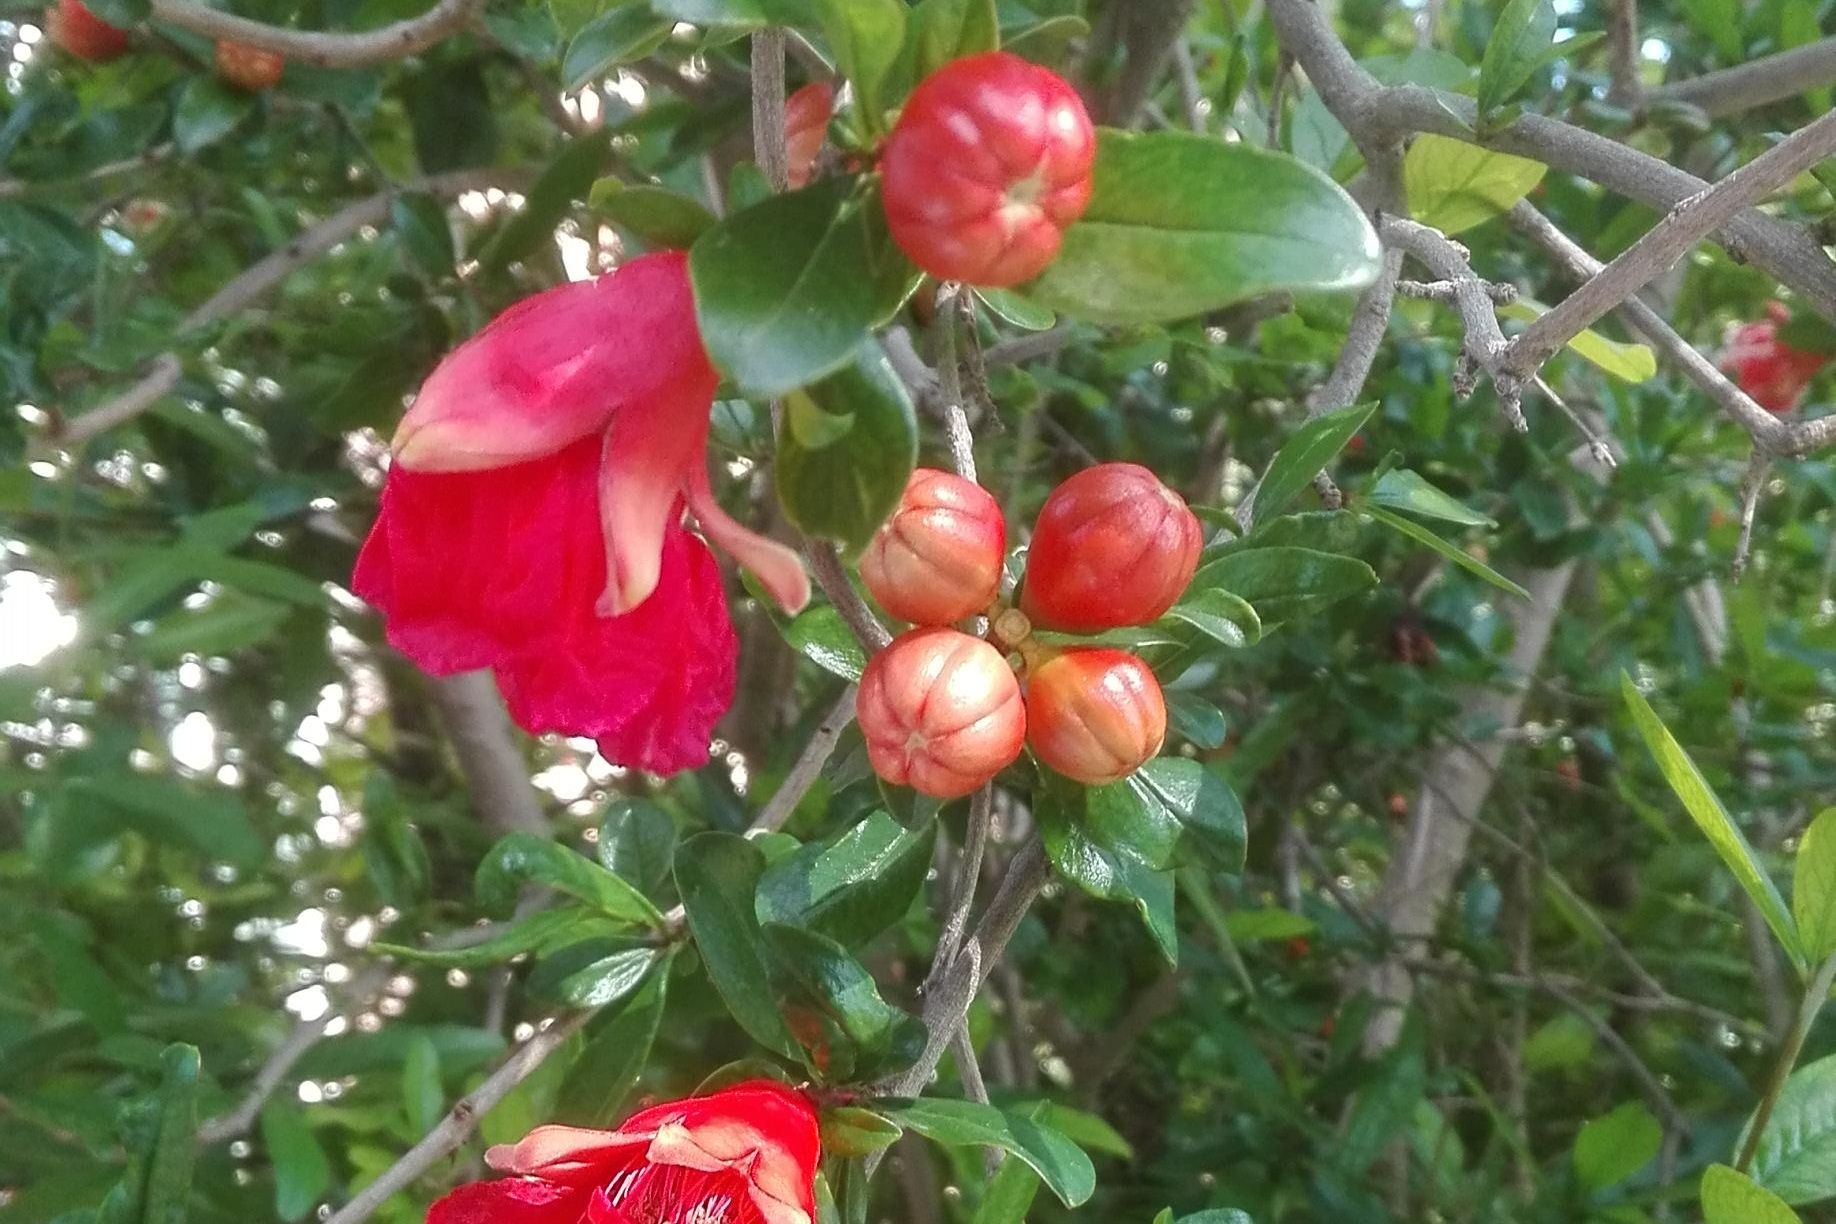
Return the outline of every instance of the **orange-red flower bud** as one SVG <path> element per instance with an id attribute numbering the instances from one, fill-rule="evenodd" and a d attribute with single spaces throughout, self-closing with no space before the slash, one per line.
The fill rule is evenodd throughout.
<path id="1" fill-rule="evenodd" d="M 805 186 L 810 180 L 827 131 L 827 126 L 833 112 L 834 88 L 827 82 L 813 82 L 798 89 L 785 100 L 785 138 L 788 185 L 793 189 Z"/>
<path id="2" fill-rule="evenodd" d="M 1026 731 L 1026 713 L 1015 677 L 1003 656 L 986 642 L 953 629 L 929 626 L 904 633 L 869 661 L 860 683 L 856 709 L 872 768 L 883 779 L 940 799 L 968 795 L 1018 757 Z"/>
<path id="3" fill-rule="evenodd" d="M 984 611 L 999 592 L 1005 546 L 1005 524 L 998 504 L 982 486 L 947 472 L 922 468 L 913 472 L 899 505 L 870 543 L 860 561 L 860 575 L 871 594 L 892 615 L 918 625 L 947 625 Z"/>
<path id="4" fill-rule="evenodd" d="M 219 40 L 216 45 L 214 58 L 217 74 L 228 83 L 249 92 L 260 92 L 270 89 L 278 83 L 284 71 L 285 58 L 278 53 L 253 46 L 228 40 Z"/>
<path id="5" fill-rule="evenodd" d="M 1167 714 L 1161 687 L 1149 668 L 1138 658 L 1116 649 L 1085 647 L 1055 653 L 1030 668 L 1026 684 L 1027 742 L 1042 763 L 1075 781 L 1096 786 L 1126 777 L 1159 752 L 1165 737 Z"/>
<path id="6" fill-rule="evenodd" d="M 99 18 L 80 0 L 58 0 L 57 4 L 45 11 L 45 27 L 53 43 L 77 58 L 93 62 L 104 62 L 118 58 L 129 50 L 128 32 Z"/>
<path id="7" fill-rule="evenodd" d="M 1107 463 L 1085 469 L 1064 481 L 1050 494 L 1039 515 L 1028 553 L 1027 573 L 1019 605 L 1036 626 L 1073 632 L 1090 632 L 1149 623 L 1178 601 L 1193 577 L 1203 543 L 1201 526 L 1182 498 L 1143 466 L 1126 463 Z"/>

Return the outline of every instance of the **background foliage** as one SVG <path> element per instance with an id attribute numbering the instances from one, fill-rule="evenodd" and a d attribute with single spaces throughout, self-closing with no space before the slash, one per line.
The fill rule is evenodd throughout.
<path id="1" fill-rule="evenodd" d="M 517 742 L 538 800 L 491 791 L 467 743 L 502 731 L 488 699 L 434 686 L 381 646 L 378 620 L 344 591 L 401 404 L 443 352 L 519 296 L 706 225 L 652 183 L 721 213 L 763 196 L 751 144 L 747 30 L 783 14 L 758 0 L 488 2 L 479 22 L 411 57 L 344 69 L 291 61 L 278 90 L 251 97 L 212 77 L 209 40 L 156 19 L 127 59 L 90 67 L 54 53 L 35 10 L 6 10 L 0 165 L 0 501 L 6 549 L 0 603 L 0 1220 L 49 1221 L 110 1199 L 105 1219 L 303 1220 L 368 1184 L 549 1018 L 616 998 L 481 1120 L 485 1142 L 552 1118 L 600 1124 L 767 1049 L 862 1083 L 905 1058 L 963 812 L 885 814 L 850 730 L 779 836 L 737 842 L 842 694 L 852 643 L 825 609 L 785 629 L 747 603 L 742 691 L 713 766 L 663 783 L 606 766 L 585 742 Z M 1061 1191 L 1087 1150 L 1098 1174 L 1085 1219 L 1242 1209 L 1258 1221 L 1771 1219 L 1779 1207 L 1727 1169 L 1783 1044 L 1805 1044 L 1753 1173 L 1810 1219 L 1831 1218 L 1835 1030 L 1798 1026 L 1799 979 L 1832 950 L 1829 870 L 1804 831 L 1832 793 L 1836 472 L 1817 455 L 1770 471 L 1744 582 L 1733 586 L 1745 435 L 1612 320 L 1543 374 L 1622 453 L 1603 476 L 1568 418 L 1533 396 L 1522 433 L 1458 369 L 1460 319 L 1440 301 L 1401 298 L 1355 412 L 1314 437 L 1353 510 L 1322 512 L 1306 464 L 1263 485 L 1262 572 L 1230 571 L 1269 634 L 1196 652 L 1174 691 L 1177 755 L 1242 795 L 1248 860 L 1194 858 L 1171 901 L 1120 885 L 1157 923 L 1058 880 L 1024 920 L 969 1022 L 993 1098 L 1049 1137 L 1015 1141 Z M 1020 531 L 1054 482 L 1097 457 L 1145 462 L 1220 525 L 1295 432 L 1346 338 L 1353 297 L 1265 295 L 1184 322 L 1052 323 L 1037 304 L 990 294 L 977 313 L 991 408 L 975 419 L 978 467 Z M 1609 3 L 1345 0 L 1335 26 L 1375 76 L 1476 97 L 1500 132 L 1522 111 L 1561 118 L 1713 180 L 1831 107 L 1831 85 L 1717 116 L 1614 83 Z M 1263 5 L 1001 0 L 1006 45 L 1065 69 L 1106 121 L 1276 146 L 1358 188 L 1361 154 L 1283 49 Z M 1563 172 L 1427 135 L 1403 163 L 1408 211 L 1465 243 L 1483 276 L 1518 287 L 1516 320 L 1572 283 L 1498 213 L 1523 195 L 1602 260 L 1656 223 L 1659 211 Z M 1645 0 L 1630 49 L 1646 87 L 1814 42 L 1834 19 L 1829 0 Z M 1066 1215 L 1013 1171 L 987 1178 L 972 1130 L 914 1107 L 897 1120 L 971 1146 L 899 1145 L 871 1200 L 872 1217 L 932 1224 Z M 1703 351 L 1781 292 L 1768 273 L 1703 244 L 1647 295 Z M 762 399 L 716 404 L 727 503 L 781 529 Z M 242 15 L 313 31 L 413 18 L 413 0 L 240 0 Z M 991 868 L 1064 814 L 1009 787 L 998 800 Z M 411 1222 L 442 1187 L 479 1171 L 475 1142 L 391 1200 L 375 1218 Z M 1185 185 L 1260 226 L 1280 218 L 1279 198 L 1200 176 Z M 66 432 L 149 370 L 168 380 L 116 429 Z M 1836 200 L 1808 175 L 1770 207 L 1824 235 Z M 693 946 L 631 938 L 688 900 Z M 884 1121 L 844 1114 L 832 1147 L 883 1143 Z M 792 520 L 836 512 L 818 462 Z M 865 964 L 877 1006 L 824 1010 Z M 808 969 L 799 1006 L 758 953 Z M 824 299 L 878 301 L 844 263 Z M 920 461 L 946 462 L 938 421 L 919 418 Z M 693 903 L 758 890 L 758 912 Z M 1427 924 L 1399 941 L 1396 916 L 1425 903 Z M 1499 684 L 1531 674 L 1520 708 Z"/>

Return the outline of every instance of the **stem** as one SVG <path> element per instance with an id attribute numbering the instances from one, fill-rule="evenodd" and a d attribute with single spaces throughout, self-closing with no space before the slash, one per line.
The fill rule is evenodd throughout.
<path id="1" fill-rule="evenodd" d="M 1802 1050 L 1812 1025 L 1836 982 L 1836 953 L 1823 962 L 1807 991 L 1796 1018 L 1781 1047 L 1779 1055 L 1735 1165 L 1737 1171 L 1746 1173 L 1756 1156 L 1763 1135 L 1777 1102 Z"/>

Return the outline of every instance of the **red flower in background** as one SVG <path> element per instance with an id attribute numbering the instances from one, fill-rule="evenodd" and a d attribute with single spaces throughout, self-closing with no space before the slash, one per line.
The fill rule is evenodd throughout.
<path id="1" fill-rule="evenodd" d="M 702 1097 L 659 1105 L 637 1113 L 614 1132 L 559 1126 L 540 1126 L 515 1145 L 492 1146 L 486 1157 L 492 1168 L 514 1176 L 460 1186 L 431 1206 L 427 1224 L 814 1224 L 813 1180 L 820 1154 L 817 1114 L 798 1092 L 772 1081 L 753 1081 Z"/>
<path id="2" fill-rule="evenodd" d="M 1766 305 L 1769 318 L 1730 327 L 1718 363 L 1753 400 L 1773 413 L 1791 412 L 1816 374 L 1829 359 L 1827 354 L 1796 349 L 1779 338 L 1778 329 L 1791 318 L 1787 306 L 1774 300 Z"/>
<path id="3" fill-rule="evenodd" d="M 706 535 L 753 572 L 780 603 L 794 610 L 807 601 L 809 584 L 794 553 L 734 522 L 712 496 L 704 460 L 716 376 L 701 347 L 682 253 L 640 257 L 597 281 L 562 285 L 516 304 L 448 356 L 427 380 L 398 430 L 380 515 L 358 559 L 353 590 L 385 613 L 388 641 L 433 675 L 494 668 L 514 720 L 527 731 L 590 736 L 609 760 L 662 773 L 705 763 L 712 727 L 731 702 L 737 649 L 718 570 L 707 546 L 682 525 L 685 503 Z"/>

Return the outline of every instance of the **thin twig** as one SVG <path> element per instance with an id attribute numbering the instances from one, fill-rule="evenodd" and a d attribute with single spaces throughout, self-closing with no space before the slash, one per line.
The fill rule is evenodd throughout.
<path id="1" fill-rule="evenodd" d="M 1758 502 L 1763 492 L 1770 474 L 1771 460 L 1764 452 L 1756 448 L 1751 457 L 1740 491 L 1741 506 L 1739 535 L 1730 569 L 1732 579 L 1737 583 L 1743 575 L 1748 562 Z"/>
<path id="2" fill-rule="evenodd" d="M 781 30 L 768 28 L 754 33 L 751 44 L 751 92 L 754 157 L 774 192 L 785 191 L 788 181 L 788 161 L 785 140 L 785 36 Z"/>
<path id="3" fill-rule="evenodd" d="M 834 546 L 825 542 L 811 540 L 807 550 L 812 577 L 861 644 L 871 654 L 885 647 L 892 639 L 892 635 L 880 622 L 850 582 Z"/>
<path id="4" fill-rule="evenodd" d="M 751 825 L 749 831 L 774 831 L 779 830 L 817 780 L 833 753 L 842 734 L 854 720 L 856 686 L 849 684 L 823 718 L 782 782 Z"/>
<path id="5" fill-rule="evenodd" d="M 1778 102 L 1818 87 L 1836 83 L 1836 37 L 1831 37 L 1648 91 L 1647 100 L 1683 103 L 1700 108 L 1710 120 Z"/>
<path id="6" fill-rule="evenodd" d="M 986 784 L 971 796 L 964 843 L 952 884 L 944 921 L 941 927 L 932 969 L 933 975 L 953 960 L 962 938 L 974 900 L 993 814 L 993 784 Z"/>
<path id="7" fill-rule="evenodd" d="M 485 1081 L 455 1104 L 446 1117 L 406 1153 L 327 1220 L 325 1224 L 357 1224 L 370 1218 L 383 1204 L 458 1149 L 470 1138 L 482 1118 L 589 1021 L 594 1012 L 582 1011 L 552 1023 L 511 1054 Z"/>
<path id="8" fill-rule="evenodd" d="M 280 27 L 227 13 L 192 0 L 152 0 L 151 15 L 154 21 L 169 24 L 206 37 L 229 40 L 281 54 L 291 60 L 326 68 L 352 68 L 403 58 L 427 48 L 468 26 L 483 8 L 482 0 L 442 0 L 424 14 L 371 30 L 352 32 L 313 32 Z"/>
<path id="9" fill-rule="evenodd" d="M 250 1130 L 268 1100 L 287 1078 L 294 1065 L 326 1036 L 326 1029 L 337 1014 L 329 1008 L 324 1015 L 314 1020 L 297 1022 L 285 1040 L 270 1055 L 257 1072 L 249 1090 L 231 1111 L 201 1123 L 197 1131 L 197 1143 L 206 1146 L 241 1137 Z"/>

